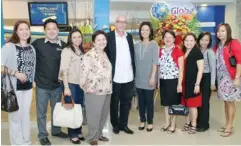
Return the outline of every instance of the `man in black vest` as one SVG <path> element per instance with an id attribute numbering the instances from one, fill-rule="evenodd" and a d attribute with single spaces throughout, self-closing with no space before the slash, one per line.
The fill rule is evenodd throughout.
<path id="1" fill-rule="evenodd" d="M 107 54 L 112 65 L 113 87 L 113 93 L 111 99 L 111 105 L 110 109 L 111 123 L 113 127 L 113 131 L 116 135 L 121 130 L 129 134 L 133 134 L 134 132 L 128 128 L 128 121 L 129 111 L 131 107 L 131 103 L 133 95 L 134 87 L 135 64 L 134 63 L 134 47 L 133 40 L 131 35 L 125 32 L 125 30 L 127 23 L 126 17 L 122 16 L 118 16 L 116 20 L 116 29 L 108 34 L 108 39 Z M 118 107 L 120 103 L 120 108 Z"/>

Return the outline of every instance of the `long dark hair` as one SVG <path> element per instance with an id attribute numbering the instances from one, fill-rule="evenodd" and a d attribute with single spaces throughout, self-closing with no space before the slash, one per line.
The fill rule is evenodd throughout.
<path id="1" fill-rule="evenodd" d="M 200 41 L 203 37 L 207 35 L 209 38 L 209 43 L 207 47 L 207 49 L 211 48 L 212 44 L 212 37 L 210 32 L 203 32 L 198 36 L 197 43 L 198 47 L 201 48 Z"/>
<path id="2" fill-rule="evenodd" d="M 141 34 L 141 30 L 144 25 L 147 25 L 149 28 L 150 29 L 149 40 L 150 41 L 154 39 L 154 30 L 151 23 L 149 22 L 142 22 L 139 27 L 139 32 L 140 40 L 143 41 L 143 38 Z"/>
<path id="3" fill-rule="evenodd" d="M 195 34 L 191 32 L 190 32 L 186 34 L 183 39 L 183 52 L 186 53 L 187 48 L 186 48 L 184 43 L 187 37 L 189 36 L 193 36 L 194 40 L 197 42 L 197 38 Z M 194 47 L 192 48 L 197 48 L 197 43 L 196 43 Z"/>
<path id="4" fill-rule="evenodd" d="M 13 33 L 11 37 L 8 42 L 14 43 L 15 44 L 20 43 L 20 39 L 17 33 L 18 28 L 20 24 L 26 24 L 30 30 L 30 26 L 28 22 L 21 20 L 20 20 L 16 22 L 14 26 Z M 27 40 L 28 45 L 31 41 L 31 33 L 28 39 Z"/>
<path id="5" fill-rule="evenodd" d="M 232 39 L 232 31 L 230 25 L 227 23 L 222 23 L 218 25 L 217 29 L 215 35 L 216 33 L 216 42 L 217 46 L 219 46 L 221 41 L 218 37 L 217 34 L 218 31 L 221 26 L 224 26 L 226 28 L 227 34 L 227 38 L 225 43 L 224 46 L 228 44 L 232 41 L 233 37 Z"/>
<path id="6" fill-rule="evenodd" d="M 76 32 L 79 32 L 81 35 L 82 41 L 79 47 L 80 51 L 83 53 L 84 53 L 83 42 L 83 35 L 81 31 L 76 27 L 72 27 L 74 28 L 69 32 L 67 43 L 67 47 L 70 47 L 71 48 L 73 52 L 75 52 L 75 48 L 74 48 L 72 40 L 72 34 Z"/>

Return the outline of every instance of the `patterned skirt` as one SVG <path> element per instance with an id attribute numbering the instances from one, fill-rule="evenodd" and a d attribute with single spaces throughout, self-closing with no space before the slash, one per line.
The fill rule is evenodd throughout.
<path id="1" fill-rule="evenodd" d="M 235 88 L 234 83 L 234 79 L 233 81 L 226 67 L 225 62 L 223 56 L 223 48 L 219 48 L 217 52 L 217 81 L 218 85 L 217 90 L 218 88 L 217 94 L 217 98 L 224 101 L 241 101 L 241 84 L 239 88 Z"/>

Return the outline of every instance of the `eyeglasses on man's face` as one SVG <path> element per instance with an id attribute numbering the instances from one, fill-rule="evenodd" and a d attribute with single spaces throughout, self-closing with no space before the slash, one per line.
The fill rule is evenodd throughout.
<path id="1" fill-rule="evenodd" d="M 128 22 L 124 21 L 117 20 L 116 23 L 121 24 L 128 24 L 126 23 Z"/>

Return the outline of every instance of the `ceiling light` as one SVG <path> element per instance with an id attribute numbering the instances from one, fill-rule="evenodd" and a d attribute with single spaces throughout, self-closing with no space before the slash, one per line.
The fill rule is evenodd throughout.
<path id="1" fill-rule="evenodd" d="M 207 4 L 202 4 L 199 6 L 206 7 L 209 5 Z"/>

